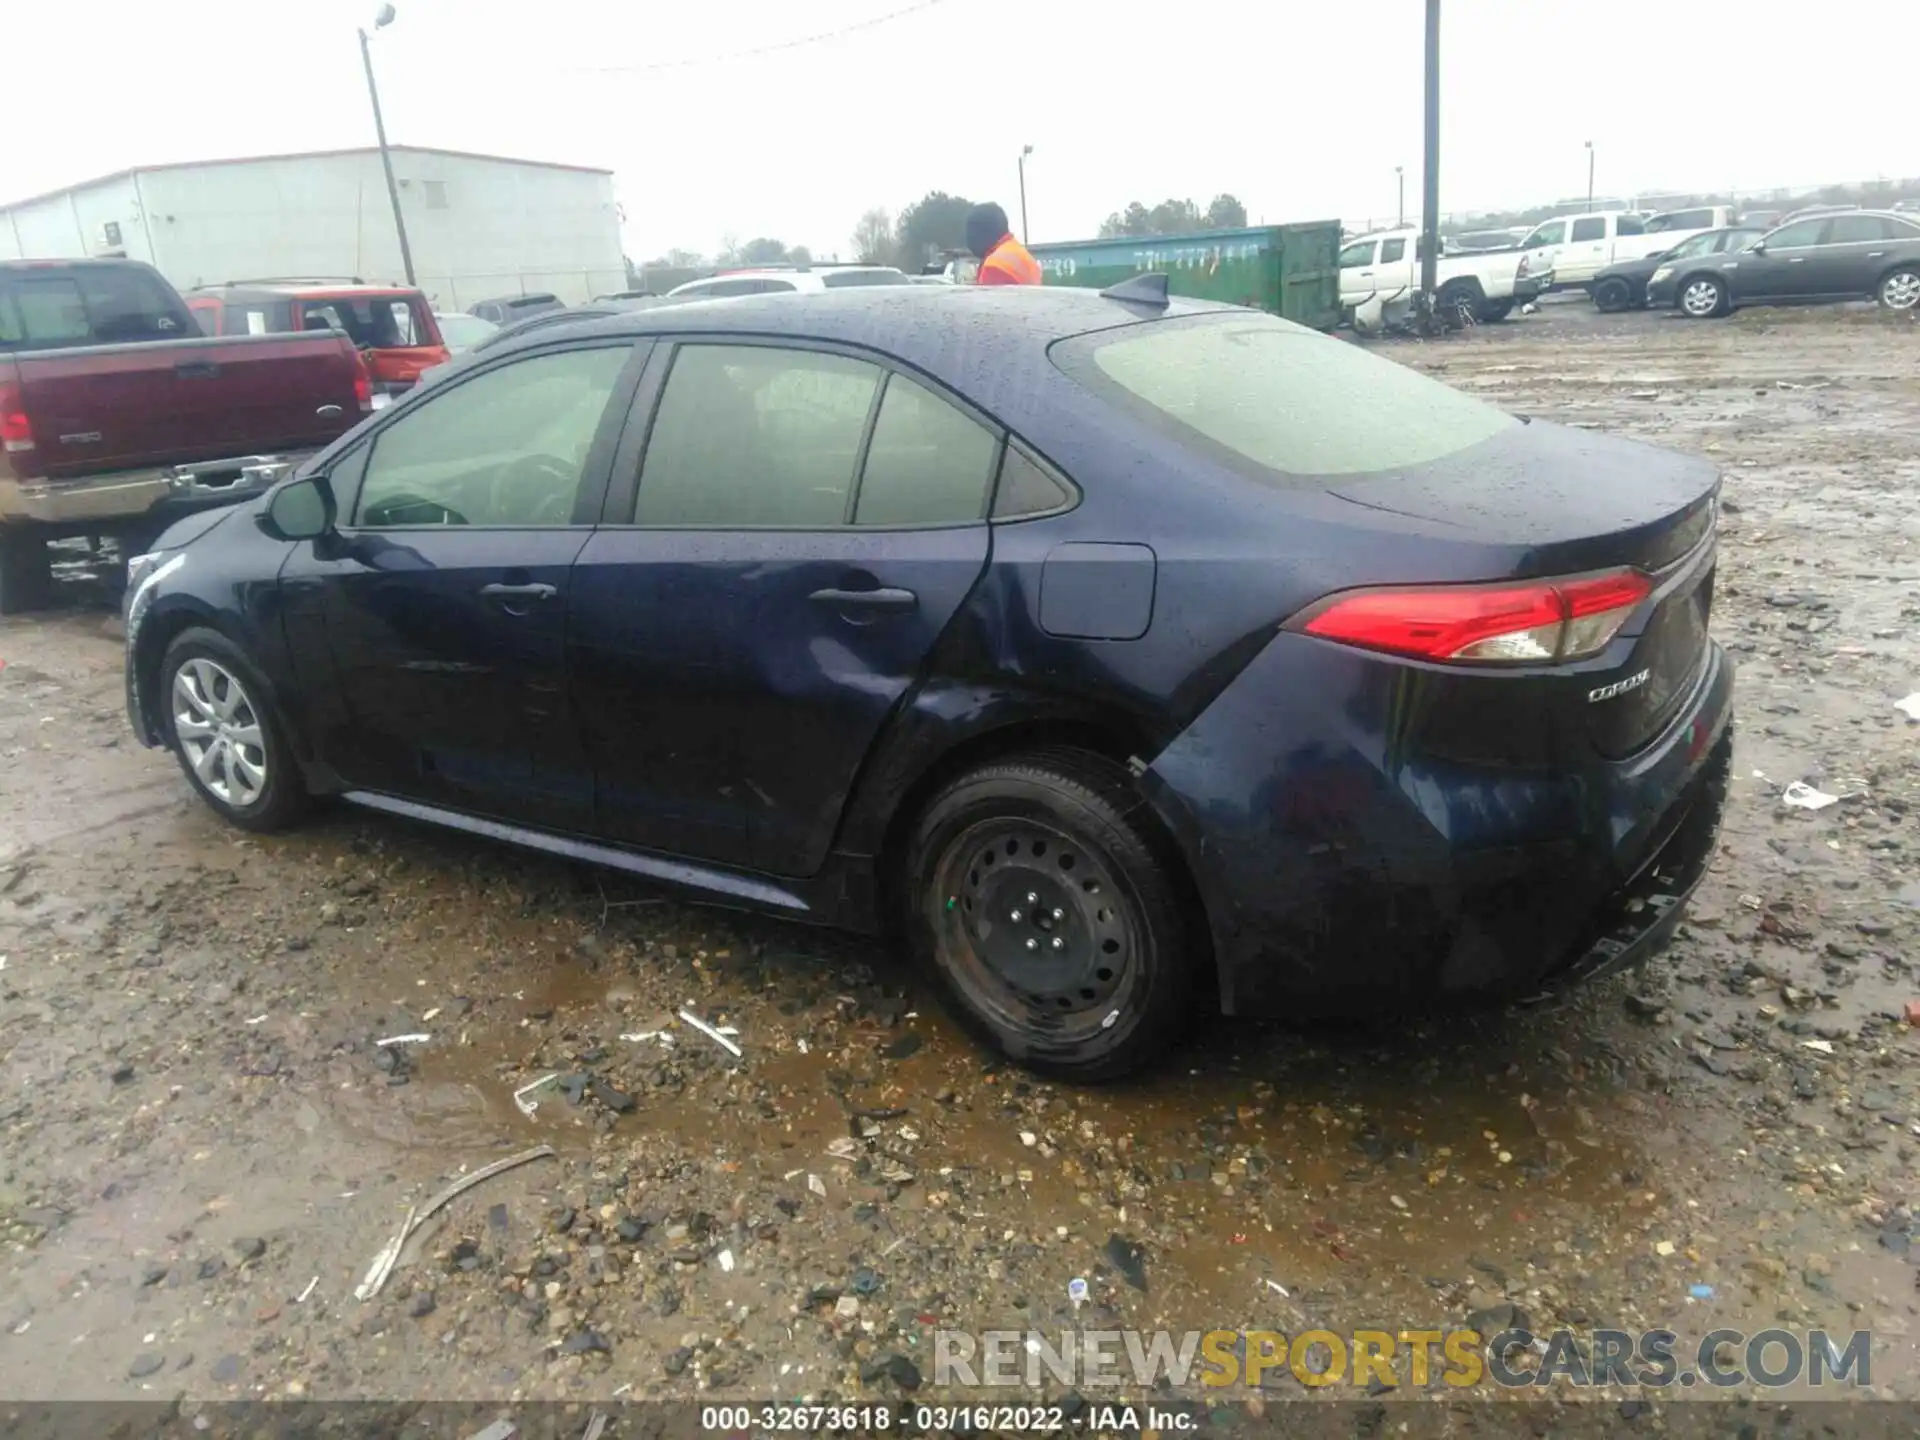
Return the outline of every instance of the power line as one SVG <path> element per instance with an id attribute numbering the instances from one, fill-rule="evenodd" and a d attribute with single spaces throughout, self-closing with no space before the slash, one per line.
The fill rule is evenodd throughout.
<path id="1" fill-rule="evenodd" d="M 688 58 L 633 66 L 579 67 L 590 73 L 619 74 L 637 74 L 723 63 L 796 49 L 837 39 L 881 26 L 936 7 L 946 0 L 918 0 L 916 3 L 832 30 L 819 32 L 776 43 L 718 55 Z"/>

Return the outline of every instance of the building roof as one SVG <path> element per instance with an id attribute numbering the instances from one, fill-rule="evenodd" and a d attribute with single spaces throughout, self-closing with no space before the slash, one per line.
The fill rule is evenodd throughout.
<path id="1" fill-rule="evenodd" d="M 303 152 L 294 152 L 171 162 L 133 167 L 94 177 L 49 191 L 0 203 L 0 210 L 12 209 L 129 177 L 163 171 L 204 168 L 220 165 L 236 165 L 379 154 L 377 147 L 363 146 Z M 610 176 L 611 169 L 433 147 L 395 144 L 388 148 L 393 152 L 406 152 Z"/>

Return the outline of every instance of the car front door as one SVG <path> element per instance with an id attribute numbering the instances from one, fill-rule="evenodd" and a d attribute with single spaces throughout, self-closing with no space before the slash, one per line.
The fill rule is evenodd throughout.
<path id="1" fill-rule="evenodd" d="M 1584 283 L 1590 280 L 1611 261 L 1611 249 L 1608 243 L 1609 233 L 1607 216 L 1583 216 L 1570 221 L 1567 241 L 1560 249 L 1560 258 L 1555 265 L 1556 279 L 1574 283 Z"/>
<path id="2" fill-rule="evenodd" d="M 1343 248 L 1339 255 L 1340 299 L 1342 306 L 1350 308 L 1365 302 L 1378 288 L 1374 267 L 1379 245 L 1377 239 L 1353 243 Z"/>
<path id="3" fill-rule="evenodd" d="M 298 546 L 281 573 L 291 643 L 296 650 L 322 645 L 331 662 L 330 685 L 303 675 L 322 757 L 349 786 L 532 825 L 585 829 L 592 817 L 592 787 L 567 701 L 564 640 L 572 567 L 602 502 L 618 428 L 643 358 L 628 341 L 610 340 L 522 354 L 441 384 L 402 408 L 330 469 L 339 515 L 337 531 Z"/>
<path id="4" fill-rule="evenodd" d="M 868 355 L 791 344 L 685 342 L 656 354 L 609 489 L 607 515 L 576 564 L 568 640 L 574 697 L 595 771 L 599 830 L 632 845 L 791 876 L 815 873 L 823 862 L 855 775 L 888 717 L 922 672 L 940 636 L 983 572 L 989 555 L 988 493 L 1000 452 L 1000 435 L 953 400 Z"/>
<path id="5" fill-rule="evenodd" d="M 1750 251 L 1726 262 L 1724 269 L 1733 282 L 1734 298 L 1741 303 L 1764 303 L 1803 299 L 1813 294 L 1811 270 L 1830 222 L 1827 217 L 1816 217 L 1784 226 L 1766 236 L 1763 250 Z"/>
<path id="6" fill-rule="evenodd" d="M 1547 221 L 1538 226 L 1519 243 L 1528 261 L 1529 272 L 1535 275 L 1553 273 L 1556 285 L 1559 254 L 1566 233 L 1566 223 L 1562 220 Z"/>

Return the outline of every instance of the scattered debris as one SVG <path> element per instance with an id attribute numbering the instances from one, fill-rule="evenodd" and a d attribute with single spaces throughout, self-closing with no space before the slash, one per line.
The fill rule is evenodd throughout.
<path id="1" fill-rule="evenodd" d="M 730 1274 L 735 1269 L 735 1259 L 730 1249 L 723 1248 L 718 1252 L 717 1259 L 722 1271 Z"/>
<path id="2" fill-rule="evenodd" d="M 1915 692 L 1894 703 L 1895 708 L 1912 720 L 1920 721 L 1920 692 Z"/>
<path id="3" fill-rule="evenodd" d="M 513 1092 L 513 1102 L 523 1115 L 530 1119 L 534 1117 L 538 1108 L 538 1102 L 526 1098 L 532 1093 L 560 1079 L 560 1072 L 553 1072 L 523 1086 Z"/>
<path id="4" fill-rule="evenodd" d="M 1781 796 L 1782 803 L 1789 807 L 1817 811 L 1839 803 L 1840 797 L 1817 789 L 1801 781 L 1795 781 L 1786 787 Z"/>
<path id="5" fill-rule="evenodd" d="M 1812 1050 L 1822 1054 L 1830 1055 L 1834 1054 L 1834 1047 L 1831 1041 L 1823 1039 L 1809 1039 L 1801 1042 L 1801 1048 Z"/>
<path id="6" fill-rule="evenodd" d="M 377 1039 L 373 1043 L 376 1048 L 385 1048 L 390 1046 L 428 1042 L 431 1038 L 430 1034 L 425 1032 L 416 1032 L 391 1036 L 381 1039 Z"/>
<path id="7" fill-rule="evenodd" d="M 742 1049 L 717 1028 L 700 1019 L 684 1008 L 677 1013 L 679 1019 L 707 1036 L 718 1044 L 734 1057 L 739 1058 L 743 1056 Z"/>
<path id="8" fill-rule="evenodd" d="M 377 1296 L 392 1271 L 406 1239 L 411 1232 L 416 1214 L 415 1208 L 410 1207 L 400 1230 L 393 1239 L 377 1253 L 364 1279 L 354 1292 L 356 1299 L 364 1302 Z"/>
<path id="9" fill-rule="evenodd" d="M 1712 1285 L 1703 1283 L 1694 1283 L 1689 1286 L 1689 1297 L 1696 1300 L 1705 1300 L 1714 1298 L 1715 1290 Z"/>
<path id="10" fill-rule="evenodd" d="M 553 1157 L 555 1153 L 551 1146 L 544 1144 L 484 1166 L 450 1185 L 421 1208 L 410 1208 L 398 1234 L 376 1257 L 361 1285 L 355 1291 L 356 1298 L 365 1301 L 378 1295 L 390 1275 L 407 1240 L 418 1223 L 425 1221 L 467 1190 L 493 1177 L 534 1160 Z"/>
<path id="11" fill-rule="evenodd" d="M 1076 1311 L 1089 1299 L 1089 1289 L 1087 1281 L 1081 1277 L 1076 1277 L 1069 1281 L 1068 1290 L 1068 1297 Z"/>
<path id="12" fill-rule="evenodd" d="M 304 1303 L 316 1288 L 319 1277 L 315 1275 L 294 1299 L 294 1303 Z"/>
<path id="13" fill-rule="evenodd" d="M 1675 1243 L 1670 1240 L 1657 1241 L 1654 1247 L 1656 1254 L 1662 1257 L 1670 1257 L 1675 1253 L 1676 1249 Z"/>
<path id="14" fill-rule="evenodd" d="M 518 1433 L 516 1426 L 508 1419 L 502 1418 L 494 1422 L 472 1436 L 467 1440 L 513 1440 Z"/>
<path id="15" fill-rule="evenodd" d="M 1128 1285 L 1144 1293 L 1148 1290 L 1143 1247 L 1116 1233 L 1111 1235 L 1104 1248 L 1104 1255 Z"/>

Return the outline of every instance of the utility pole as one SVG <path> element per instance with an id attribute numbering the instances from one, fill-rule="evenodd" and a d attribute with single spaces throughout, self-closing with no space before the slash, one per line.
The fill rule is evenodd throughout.
<path id="1" fill-rule="evenodd" d="M 1595 154 L 1593 142 L 1589 139 L 1585 143 L 1589 161 L 1588 170 L 1587 201 L 1587 208 L 1590 212 L 1593 208 L 1594 196 Z"/>
<path id="2" fill-rule="evenodd" d="M 1421 274 L 1422 305 L 1429 333 L 1434 327 L 1434 299 L 1437 286 L 1437 264 L 1439 253 L 1440 78 L 1440 0 L 1426 0 L 1424 89 L 1425 95 L 1423 200 Z"/>
<path id="3" fill-rule="evenodd" d="M 1024 166 L 1025 158 L 1033 153 L 1033 146 L 1028 144 L 1023 147 L 1018 163 L 1019 177 L 1019 194 L 1021 225 L 1021 240 L 1024 245 L 1028 240 L 1028 225 L 1026 191 L 1024 176 Z"/>
<path id="4" fill-rule="evenodd" d="M 1404 166 L 1395 165 L 1395 170 L 1398 192 L 1398 203 L 1397 207 L 1398 215 L 1397 226 L 1404 228 L 1405 224 L 1404 179 Z"/>
<path id="5" fill-rule="evenodd" d="M 417 284 L 386 134 L 370 53 L 368 32 L 364 28 L 357 30 L 376 129 L 376 133 L 407 283 L 411 286 Z M 374 29 L 384 28 L 396 17 L 392 4 L 383 4 L 376 15 Z"/>

